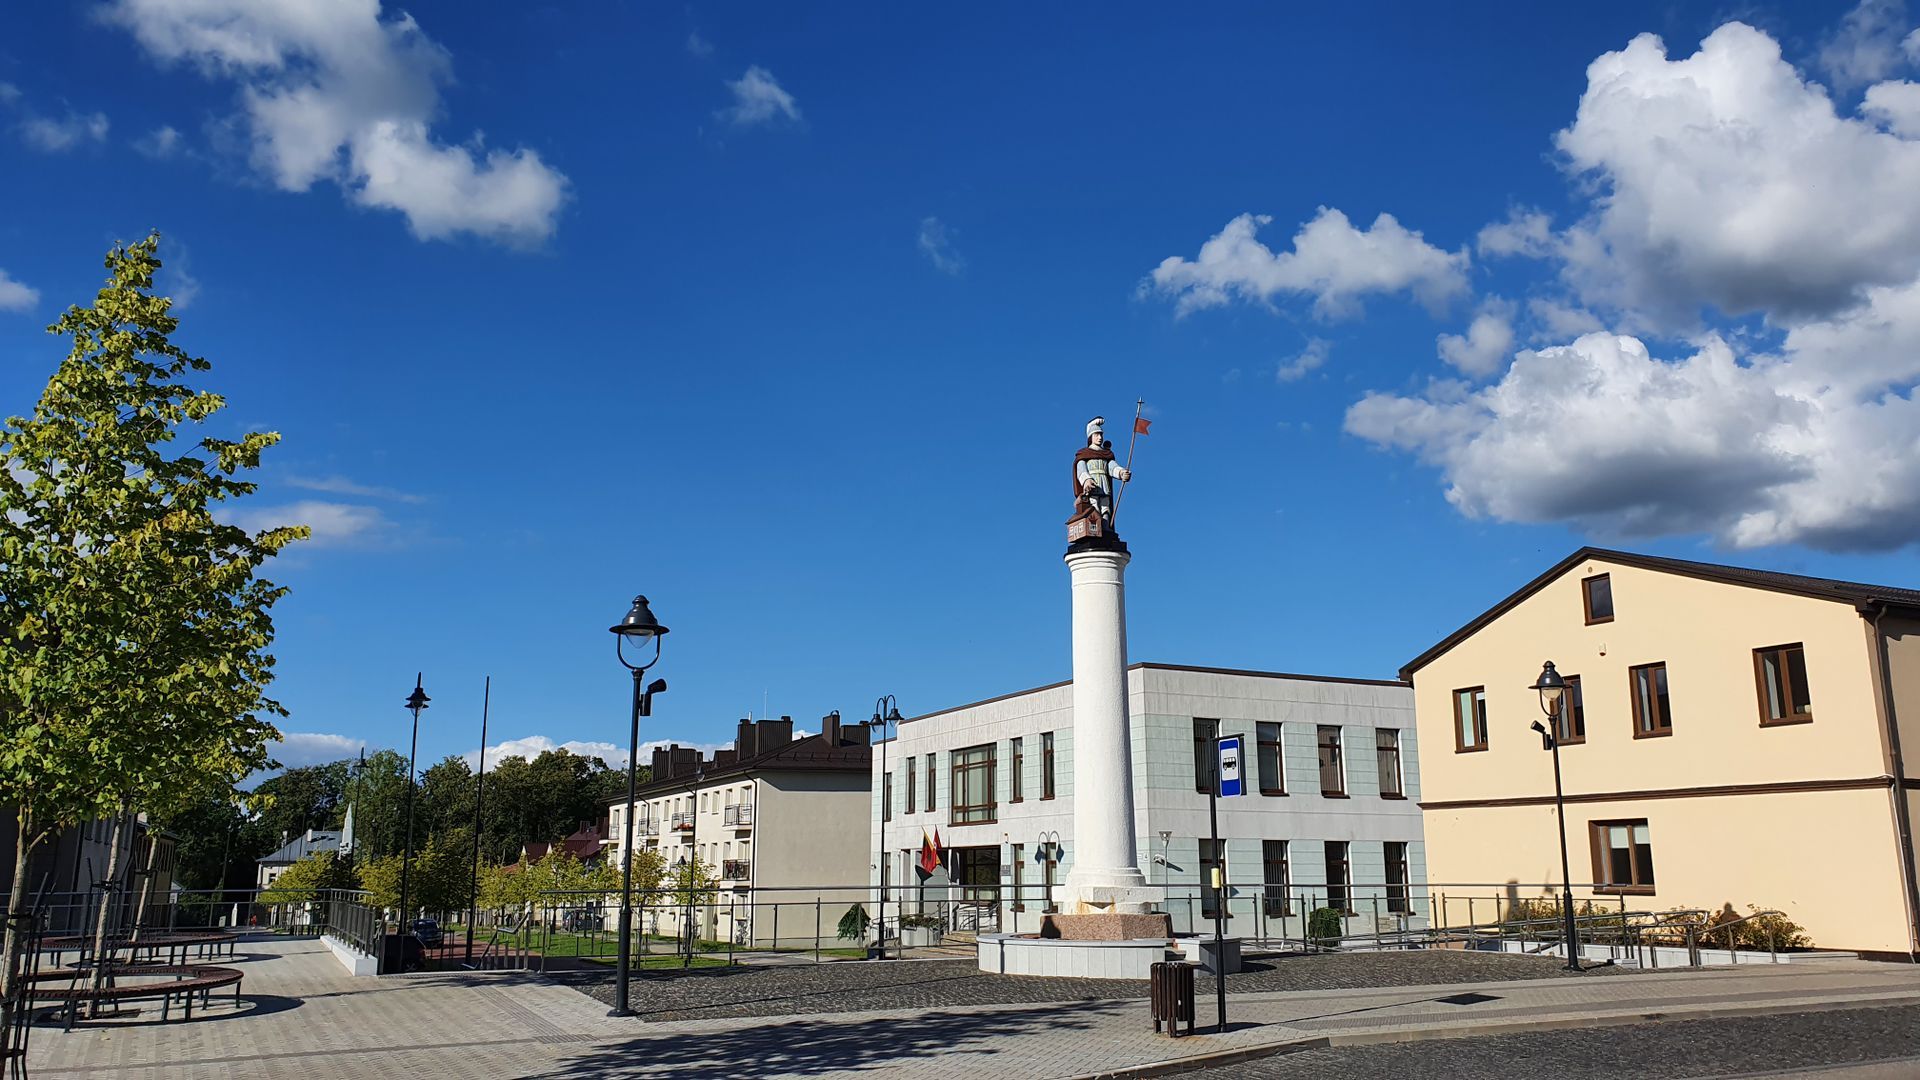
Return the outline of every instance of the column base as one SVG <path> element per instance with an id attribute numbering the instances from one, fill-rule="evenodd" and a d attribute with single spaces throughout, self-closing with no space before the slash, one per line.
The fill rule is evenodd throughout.
<path id="1" fill-rule="evenodd" d="M 1070 914 L 1145 914 L 1164 903 L 1165 891 L 1162 887 L 1148 885 L 1143 876 L 1136 871 L 1131 874 L 1123 872 L 1099 875 L 1092 880 L 1077 879 L 1070 874 L 1063 891 L 1063 910 Z"/>

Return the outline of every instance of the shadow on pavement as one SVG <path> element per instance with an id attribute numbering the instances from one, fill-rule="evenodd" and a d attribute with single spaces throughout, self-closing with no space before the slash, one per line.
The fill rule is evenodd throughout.
<path id="1" fill-rule="evenodd" d="M 740 1029 L 707 1035 L 680 1033 L 643 1036 L 584 1049 L 538 1077 L 573 1080 L 634 1076 L 711 1076 L 812 1075 L 845 1070 L 911 1066 L 916 1060 L 959 1055 L 949 1064 L 955 1072 L 993 1069 L 994 1041 L 1010 1038 L 1073 1039 L 1104 1016 L 1138 1007 L 1137 1003 L 1114 1001 L 966 1013 L 933 1011 L 911 1019 L 883 1023 L 850 1024 L 830 1018 Z"/>

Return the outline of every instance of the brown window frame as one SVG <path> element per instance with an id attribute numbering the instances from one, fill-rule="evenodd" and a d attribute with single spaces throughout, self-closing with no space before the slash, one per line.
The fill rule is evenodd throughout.
<path id="1" fill-rule="evenodd" d="M 1581 590 L 1585 625 L 1597 625 L 1614 621 L 1615 615 L 1612 609 L 1605 615 L 1596 617 L 1593 612 L 1591 589 L 1591 583 L 1597 581 L 1606 581 L 1609 594 L 1608 599 L 1608 608 L 1617 610 L 1611 588 L 1610 573 L 1600 573 L 1581 579 Z"/>
<path id="2" fill-rule="evenodd" d="M 1647 738 L 1670 737 L 1673 733 L 1670 711 L 1671 695 L 1671 678 L 1666 661 L 1659 661 L 1633 666 L 1628 669 L 1630 702 L 1633 721 L 1633 738 L 1638 739 Z M 1644 721 L 1641 699 L 1638 690 L 1640 672 L 1653 672 L 1656 668 L 1667 675 L 1669 708 L 1663 710 L 1659 705 L 1659 695 L 1651 692 L 1649 699 L 1661 722 L 1660 726 L 1651 728 Z"/>
<path id="3" fill-rule="evenodd" d="M 1411 885 L 1409 841 L 1384 841 L 1382 846 L 1388 913 L 1411 914 Z M 1398 847 L 1398 858 L 1393 857 Z M 1397 869 L 1399 880 L 1395 881 Z"/>
<path id="4" fill-rule="evenodd" d="M 997 743 L 985 743 L 949 751 L 949 772 L 951 779 L 950 826 L 993 824 L 998 823 L 996 794 Z M 986 772 L 985 794 L 987 801 L 983 803 L 962 803 L 968 784 L 963 772 L 968 773 L 982 769 Z M 984 752 L 984 760 L 973 760 L 974 756 Z M 970 816 L 984 811 L 985 817 Z"/>
<path id="5" fill-rule="evenodd" d="M 927 753 L 925 757 L 926 788 L 924 805 L 927 811 L 936 810 L 937 778 L 936 753 Z M 909 760 L 908 769 L 912 769 L 912 764 Z"/>
<path id="6" fill-rule="evenodd" d="M 882 801 L 883 807 L 882 822 L 890 822 L 893 818 L 893 773 L 889 771 L 883 774 L 883 786 Z"/>
<path id="7" fill-rule="evenodd" d="M 1263 839 L 1262 844 L 1262 863 L 1263 875 L 1261 904 L 1267 917 L 1289 917 L 1292 913 L 1290 899 L 1290 853 L 1287 840 Z M 1277 881 L 1275 877 L 1276 866 L 1278 873 Z M 1277 849 L 1278 858 L 1273 857 Z"/>
<path id="8" fill-rule="evenodd" d="M 1011 844 L 1012 882 L 1012 897 L 1011 910 L 1017 912 L 1026 910 L 1022 897 L 1022 889 L 1024 882 L 1024 844 Z"/>
<path id="9" fill-rule="evenodd" d="M 1228 902 L 1231 885 L 1228 880 L 1227 839 L 1214 840 L 1208 837 L 1200 837 L 1198 841 L 1198 871 L 1200 876 L 1201 918 L 1210 921 L 1222 916 L 1229 920 L 1232 916 Z M 1221 888 L 1215 889 L 1212 884 L 1212 870 L 1216 865 L 1221 871 Z M 1211 860 L 1208 855 L 1211 849 L 1214 855 Z"/>
<path id="10" fill-rule="evenodd" d="M 1757 704 L 1761 727 L 1776 727 L 1810 723 L 1814 720 L 1810 700 L 1810 676 L 1806 669 L 1805 648 L 1804 641 L 1754 649 L 1753 656 L 1756 685 Z M 1779 657 L 1778 664 L 1783 680 L 1780 697 L 1784 700 L 1789 699 L 1792 693 L 1791 665 L 1787 658 L 1789 653 L 1798 653 L 1803 681 L 1808 683 L 1808 702 L 1805 711 L 1786 712 L 1781 718 L 1772 718 L 1769 706 L 1768 681 L 1765 672 L 1765 658 L 1770 655 Z"/>
<path id="11" fill-rule="evenodd" d="M 1482 685 L 1455 689 L 1451 695 L 1453 715 L 1454 738 L 1456 746 L 1456 753 L 1477 752 L 1487 751 L 1489 745 L 1488 718 L 1488 709 L 1485 698 L 1486 688 Z M 1478 744 L 1466 744 L 1462 738 L 1462 719 L 1460 707 L 1461 696 L 1471 694 L 1478 711 L 1474 719 L 1474 730 L 1478 737 Z"/>
<path id="12" fill-rule="evenodd" d="M 1193 717 L 1191 721 L 1193 729 L 1193 768 L 1196 793 L 1207 794 L 1217 780 L 1215 772 L 1217 765 L 1217 742 L 1221 728 L 1221 721 L 1216 718 Z"/>
<path id="13" fill-rule="evenodd" d="M 1320 795 L 1327 798 L 1349 798 L 1346 782 L 1343 729 L 1338 725 L 1316 725 L 1316 759 L 1320 774 Z M 1327 777 L 1328 763 L 1325 752 L 1328 747 L 1326 736 L 1329 731 L 1333 733 L 1332 751 L 1332 764 L 1339 786 L 1333 789 L 1327 788 Z"/>
<path id="14" fill-rule="evenodd" d="M 1024 738 L 1015 737 L 1010 740 L 1010 789 L 1009 804 L 1024 802 Z"/>
<path id="15" fill-rule="evenodd" d="M 1056 795 L 1055 741 L 1055 732 L 1049 731 L 1041 734 L 1042 760 L 1041 801 L 1053 800 Z"/>
<path id="16" fill-rule="evenodd" d="M 1651 865 L 1652 849 L 1648 819 L 1609 819 L 1589 821 L 1589 836 L 1593 870 L 1594 892 L 1612 895 L 1655 895 L 1657 878 Z M 1611 875 L 1610 846 L 1604 843 L 1606 830 L 1613 827 L 1626 827 L 1629 831 L 1630 861 L 1635 882 L 1624 884 L 1610 881 Z M 1633 844 L 1632 831 L 1635 827 L 1648 829 L 1646 879 L 1644 883 L 1639 881 L 1642 869 L 1636 852 L 1632 851 Z"/>
<path id="17" fill-rule="evenodd" d="M 1352 907 L 1351 841 L 1323 841 L 1323 860 L 1326 871 L 1326 906 L 1336 908 L 1348 917 L 1356 914 Z M 1337 864 L 1339 868 L 1339 885 L 1334 884 L 1334 868 Z M 1337 850 L 1338 858 L 1333 857 Z M 1336 903 L 1336 889 L 1338 894 Z"/>
<path id="18" fill-rule="evenodd" d="M 1379 772 L 1380 796 L 1385 799 L 1406 799 L 1402 753 L 1400 745 L 1400 730 L 1395 728 L 1375 728 L 1376 767 Z M 1391 753 L 1393 789 L 1388 791 L 1385 780 L 1386 772 L 1380 768 L 1389 749 Z M 1392 740 L 1392 747 L 1384 747 L 1379 744 L 1384 735 Z"/>
<path id="19" fill-rule="evenodd" d="M 916 784 L 916 772 L 910 767 L 905 770 L 904 807 L 904 813 L 915 813 L 917 797 Z"/>
<path id="20" fill-rule="evenodd" d="M 1256 744 L 1256 768 L 1260 794 L 1264 796 L 1286 796 L 1284 741 L 1284 725 L 1278 722 L 1257 722 L 1255 726 Z M 1270 746 L 1272 750 L 1274 765 L 1274 776 L 1270 777 L 1261 765 Z M 1265 738 L 1264 732 L 1271 729 L 1274 737 L 1270 739 Z M 1268 786 L 1269 779 L 1276 782 L 1275 786 Z"/>
<path id="21" fill-rule="evenodd" d="M 1562 697 L 1561 707 L 1553 725 L 1556 742 L 1562 746 L 1585 744 L 1586 733 L 1583 686 L 1580 675 L 1572 674 L 1563 676 L 1567 688 Z M 1572 724 L 1576 720 L 1579 726 L 1578 733 L 1573 733 Z"/>

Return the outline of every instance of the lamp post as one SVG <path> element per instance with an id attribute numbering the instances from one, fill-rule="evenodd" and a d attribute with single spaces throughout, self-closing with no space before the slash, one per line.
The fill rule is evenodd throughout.
<path id="1" fill-rule="evenodd" d="M 1570 867 L 1566 835 L 1563 791 L 1557 730 L 1535 721 L 1529 726 L 1541 735 L 1545 748 L 1551 751 L 1553 757 L 1556 811 L 1563 876 L 1562 910 L 1567 954 L 1566 968 L 1571 971 L 1580 971 L 1578 936 L 1571 893 Z M 1541 706 L 1548 719 L 1557 725 L 1567 690 L 1565 680 L 1557 671 L 1552 661 L 1546 661 L 1538 680 L 1531 688 L 1538 692 Z"/>
<path id="2" fill-rule="evenodd" d="M 688 786 L 690 813 L 689 843 L 691 850 L 690 860 L 684 860 L 688 866 L 685 883 L 685 910 L 683 925 L 686 932 L 686 943 L 683 958 L 683 969 L 690 968 L 698 941 L 696 923 L 696 887 L 703 883 L 697 874 L 701 864 L 698 843 L 698 818 L 700 811 L 700 788 L 704 781 L 704 768 L 697 767 Z"/>
<path id="3" fill-rule="evenodd" d="M 475 794 L 474 831 L 469 918 L 467 925 L 464 966 L 472 968 L 474 938 L 477 927 L 477 916 L 480 864 L 486 744 L 490 703 L 490 674 L 483 683 L 483 712 Z"/>
<path id="4" fill-rule="evenodd" d="M 1042 830 L 1036 838 L 1036 847 L 1041 855 L 1045 869 L 1043 879 L 1043 915 L 1054 913 L 1053 893 L 1056 859 L 1056 850 L 1060 844 L 1060 833 L 1056 830 Z"/>
<path id="5" fill-rule="evenodd" d="M 632 938 L 632 862 L 637 775 L 638 734 L 640 717 L 650 714 L 652 694 L 667 690 L 665 679 L 656 679 L 650 686 L 644 682 L 644 673 L 658 661 L 663 637 L 669 630 L 653 616 L 645 596 L 636 596 L 627 615 L 609 629 L 616 637 L 616 655 L 632 675 L 632 697 L 627 799 L 623 821 L 624 838 L 621 848 L 623 867 L 615 1004 L 609 1015 L 626 1017 L 634 1015 L 629 1005 L 629 967 Z M 635 643 L 637 656 L 644 657 L 646 645 L 651 642 L 655 655 L 641 664 L 624 656 L 624 647 L 629 642 Z"/>
<path id="6" fill-rule="evenodd" d="M 888 738 L 886 732 L 890 725 L 897 734 L 897 726 L 902 720 L 895 697 L 889 693 L 876 701 L 872 724 L 879 729 L 881 757 L 880 810 L 878 832 L 879 859 L 877 921 L 876 939 L 879 959 L 886 959 L 885 938 L 885 914 L 889 859 L 885 839 L 886 824 L 891 810 L 891 793 L 887 769 Z"/>
<path id="7" fill-rule="evenodd" d="M 430 699 L 423 691 L 420 672 L 416 674 L 416 686 L 404 706 L 413 713 L 412 733 L 408 763 L 406 807 L 406 828 L 400 894 L 399 918 L 401 922 L 401 941 L 399 963 L 403 971 L 406 963 L 405 937 L 413 932 L 408 917 L 411 851 L 413 835 L 413 811 L 419 713 L 427 707 Z"/>

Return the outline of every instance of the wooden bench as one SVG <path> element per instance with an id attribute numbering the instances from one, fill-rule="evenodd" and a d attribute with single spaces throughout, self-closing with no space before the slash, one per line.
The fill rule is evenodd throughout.
<path id="1" fill-rule="evenodd" d="M 243 972 L 237 969 L 206 965 L 167 965 L 143 964 L 115 967 L 108 975 L 109 983 L 97 989 L 83 983 L 93 974 L 89 970 L 69 969 L 37 972 L 32 978 L 34 1001 L 63 1003 L 67 1013 L 66 1028 L 71 1031 L 82 1003 L 115 1003 L 138 1000 L 159 1000 L 162 1004 L 161 1020 L 165 1022 L 176 999 L 182 1004 L 184 1016 L 190 1020 L 196 995 L 205 1008 L 212 990 L 233 986 L 236 1009 L 240 1003 Z M 63 980 L 70 984 L 64 988 L 46 985 Z M 141 981 L 121 982 L 124 977 L 134 977 Z"/>

